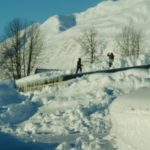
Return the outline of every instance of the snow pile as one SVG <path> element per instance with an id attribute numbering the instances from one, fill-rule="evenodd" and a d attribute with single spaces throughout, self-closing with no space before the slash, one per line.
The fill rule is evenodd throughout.
<path id="1" fill-rule="evenodd" d="M 75 72 L 75 68 L 74 70 L 68 69 L 67 70 L 49 71 L 32 75 L 31 75 L 27 77 L 21 78 L 23 79 L 16 80 L 16 85 L 18 89 L 26 88 L 42 84 L 47 84 L 51 82 L 51 83 L 55 81 L 55 82 L 62 81 L 63 79 L 63 75 L 72 74 L 76 73 Z M 149 54 L 145 54 L 145 55 L 142 54 L 137 57 L 132 56 L 124 58 L 125 59 L 115 59 L 111 68 L 111 69 L 116 68 L 120 68 L 129 67 L 137 65 L 143 65 L 150 64 L 150 56 Z M 105 70 L 110 69 L 109 67 L 109 63 L 106 56 L 101 61 L 97 62 L 94 64 L 89 65 L 89 64 L 83 62 L 84 66 L 83 67 L 83 71 L 86 72 L 96 71 L 101 70 Z"/>
<path id="2" fill-rule="evenodd" d="M 133 56 L 130 56 L 123 59 L 119 59 L 118 61 L 118 59 L 114 61 L 113 69 L 114 68 L 118 68 L 116 67 L 120 68 L 121 67 L 122 68 L 132 66 L 145 65 L 150 64 L 150 57 L 149 53 L 143 55 L 142 54 L 137 57 Z"/>
<path id="3" fill-rule="evenodd" d="M 2 124 L 0 127 L 3 132 L 10 133 L 24 139 L 28 141 L 32 141 L 46 143 L 51 143 L 55 148 L 64 150 L 68 149 L 77 150 L 93 149 L 97 150 L 104 149 L 114 149 L 118 147 L 120 141 L 118 140 L 122 135 L 116 132 L 112 132 L 112 126 L 114 131 L 114 127 L 118 127 L 115 121 L 116 117 L 112 117 L 115 111 L 109 113 L 109 106 L 114 104 L 115 109 L 116 108 L 114 99 L 119 96 L 130 92 L 143 87 L 150 87 L 149 70 L 142 70 L 134 69 L 132 70 L 124 71 L 116 73 L 108 74 L 97 74 L 88 76 L 84 76 L 64 83 L 57 87 L 46 87 L 40 92 L 36 92 L 26 93 L 25 95 L 27 98 L 23 101 L 17 104 L 12 105 L 7 107 L 1 114 L 0 120 Z M 133 117 L 129 115 L 128 116 L 128 112 L 124 111 L 124 114 L 128 117 L 133 120 L 140 119 L 135 116 Z M 129 107 L 129 111 L 136 113 L 136 108 L 134 104 Z M 144 136 L 145 132 L 144 128 L 142 129 L 138 136 Z M 124 104 L 121 103 L 119 107 L 124 110 L 125 108 L 123 108 Z M 137 136 L 135 132 L 132 132 L 133 134 L 132 138 Z M 126 130 L 120 130 L 125 134 Z M 57 145 L 54 146 L 55 142 L 61 145 Z M 3 126 L 9 123 L 9 126 Z M 131 121 L 131 128 L 133 127 Z M 127 140 L 124 138 L 123 142 Z M 129 145 L 131 143 L 126 143 Z M 142 117 L 139 118 L 142 120 Z M 147 106 L 145 109 L 147 110 Z"/>
<path id="4" fill-rule="evenodd" d="M 0 115 L 0 124 L 8 123 L 9 124 L 15 124 L 23 121 L 29 118 L 34 114 L 36 113 L 38 106 L 38 104 L 27 101 L 17 104 L 12 105 L 5 107 L 4 106 Z"/>
<path id="5" fill-rule="evenodd" d="M 81 48 L 79 44 L 76 39 L 78 39 L 83 31 L 92 27 L 96 29 L 99 35 L 99 38 L 103 38 L 106 42 L 106 49 L 102 49 L 102 56 L 100 59 L 102 61 L 108 51 L 113 51 L 115 54 L 115 59 L 120 57 L 117 50 L 115 43 L 116 36 L 120 33 L 124 25 L 128 25 L 132 23 L 139 29 L 143 32 L 144 36 L 144 43 L 145 41 L 142 54 L 149 51 L 149 42 L 148 40 L 150 36 L 150 31 L 149 27 L 150 23 L 150 19 L 149 12 L 150 14 L 149 0 L 123 0 L 113 1 L 109 1 L 104 1 L 92 8 L 90 8 L 86 11 L 81 13 L 68 16 L 56 16 L 52 17 L 45 22 L 41 26 L 41 31 L 43 35 L 42 37 L 43 41 L 43 49 L 39 57 L 36 65 L 43 68 L 64 69 L 74 69 L 76 66 L 76 62 L 79 57 L 83 58 L 82 59 L 86 67 L 87 57 L 87 52 Z M 66 29 L 61 32 L 59 28 Z M 98 65 L 101 66 L 101 64 Z"/>
<path id="6" fill-rule="evenodd" d="M 113 66 L 112 65 L 111 69 L 116 68 L 132 67 L 133 66 L 145 65 L 150 64 L 150 56 L 147 52 L 147 54 L 142 54 L 137 57 L 138 56 L 131 56 L 123 58 L 124 59 L 116 58 L 114 59 Z M 99 61 L 94 64 L 90 65 L 88 63 L 84 63 L 83 61 L 83 70 L 84 72 L 100 70 L 105 70 L 110 69 L 109 66 L 109 62 L 107 56 L 105 56 L 100 60 L 102 61 Z"/>
<path id="7" fill-rule="evenodd" d="M 33 86 L 42 84 L 46 84 L 50 82 L 55 82 L 53 81 L 57 82 L 62 80 L 62 76 L 60 75 L 64 74 L 64 71 L 52 71 L 41 73 L 40 73 L 33 75 L 28 76 L 21 79 L 16 80 L 16 86 L 18 89 L 27 88 L 30 86 Z"/>
<path id="8" fill-rule="evenodd" d="M 0 137 L 1 141 L 0 139 L 1 150 L 28 150 L 26 149 L 31 150 L 54 150 L 54 147 L 49 144 L 37 143 L 32 142 L 28 143 L 25 142 L 11 135 L 2 133 L 0 131 Z"/>
<path id="9" fill-rule="evenodd" d="M 15 124 L 23 121 L 27 119 L 31 116 L 36 112 L 38 107 L 39 107 L 39 103 L 31 102 L 29 97 L 22 95 L 18 92 L 16 90 L 14 87 L 14 82 L 10 81 L 6 81 L 8 82 L 1 82 L 0 85 L 0 125 L 2 125 L 2 128 L 4 124 Z"/>
<path id="10" fill-rule="evenodd" d="M 145 150 L 149 150 L 150 148 L 149 144 L 150 134 L 150 88 L 142 88 L 135 91 L 117 98 L 113 103 L 110 109 L 113 127 L 113 131 L 115 134 L 117 138 L 117 143 L 120 150 L 126 150 L 124 149 L 135 150 L 133 149 L 139 150 L 143 149 Z"/>
<path id="11" fill-rule="evenodd" d="M 26 99 L 18 93 L 14 88 L 15 84 L 13 81 L 3 81 L 5 82 L 0 82 L 0 107 L 3 106 L 5 106 L 11 104 L 19 103 L 23 100 Z"/>
<path id="12" fill-rule="evenodd" d="M 40 92 L 36 91 L 27 93 L 20 93 L 14 89 L 15 83 L 0 83 L 0 131 L 11 134 L 28 142 L 43 143 L 49 143 L 48 148 L 46 144 L 46 149 L 69 150 L 110 150 L 115 149 L 124 150 L 128 149 L 130 150 L 139 149 L 150 150 L 148 140 L 150 136 L 149 102 L 150 74 L 149 70 L 141 69 L 133 69 L 126 71 L 122 71 L 115 73 L 103 73 L 83 76 L 82 78 L 77 78 L 73 80 L 62 82 L 57 86 L 51 87 L 46 87 Z M 49 72 L 30 76 L 16 81 L 16 85 L 19 87 L 46 82 L 56 77 L 57 78 L 66 72 L 75 72 L 76 61 L 79 57 L 83 57 L 84 71 L 93 71 L 101 69 L 108 69 L 106 51 L 113 51 L 114 42 L 113 39 L 120 31 L 123 25 L 128 23 L 129 21 L 137 23 L 138 22 L 137 26 L 142 27 L 145 32 L 147 32 L 145 39 L 149 39 L 149 29 L 150 19 L 149 14 L 150 10 L 148 0 L 119 0 L 117 1 L 106 1 L 80 14 L 76 14 L 72 16 L 55 16 L 46 21 L 41 27 L 44 45 L 42 52 L 39 57 L 37 66 L 41 68 L 60 69 L 65 71 L 52 74 Z M 108 44 L 101 60 L 90 66 L 86 61 L 85 54 L 73 38 L 79 37 L 80 31 L 94 25 L 107 40 Z M 149 64 L 150 58 L 148 54 L 141 55 L 137 58 L 133 57 L 126 58 L 122 60 L 115 53 L 115 60 L 112 68 L 126 67 L 136 65 L 140 65 Z M 6 136 L 0 133 L 1 138 Z M 149 44 L 145 44 L 145 50 Z M 45 147 L 41 147 L 41 150 L 45 150 Z M 13 138 L 11 141 L 17 142 Z M 145 88 L 140 90 L 140 88 Z"/>

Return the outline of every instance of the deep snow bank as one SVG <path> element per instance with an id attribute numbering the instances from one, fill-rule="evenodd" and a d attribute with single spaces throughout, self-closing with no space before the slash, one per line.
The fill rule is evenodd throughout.
<path id="1" fill-rule="evenodd" d="M 15 83 L 14 81 L 2 81 L 4 82 L 0 82 L 0 107 L 3 106 L 7 105 L 21 102 L 24 98 L 23 96 L 22 96 L 14 89 Z"/>
<path id="2" fill-rule="evenodd" d="M 14 130 L 14 134 L 20 136 L 24 136 L 32 141 L 35 140 L 43 142 L 62 143 L 58 148 L 62 148 L 64 150 L 68 146 L 65 146 L 64 141 L 68 145 L 73 142 L 75 145 L 76 150 L 83 150 L 87 149 L 94 150 L 99 150 L 103 147 L 109 146 L 111 148 L 104 148 L 108 150 L 115 147 L 114 137 L 109 134 L 111 127 L 111 122 L 109 112 L 107 109 L 114 98 L 122 94 L 128 93 L 141 87 L 146 87 L 150 85 L 149 74 L 149 70 L 144 70 L 134 69 L 132 70 L 124 71 L 115 73 L 107 74 L 94 74 L 89 76 L 85 76 L 71 80 L 62 84 L 58 87 L 45 87 L 41 92 L 37 92 L 31 93 L 32 96 L 31 101 L 41 103 L 41 106 L 38 110 L 35 115 L 21 123 Z M 107 146 L 103 146 L 103 141 L 104 143 Z"/>
<path id="3" fill-rule="evenodd" d="M 150 148 L 149 142 L 150 136 L 150 88 L 142 88 L 140 89 L 135 91 L 117 98 L 113 103 L 110 109 L 113 127 L 113 128 L 112 132 L 116 135 L 119 148 L 119 150 L 127 150 L 125 149 L 132 150 L 149 150 Z"/>
<path id="4" fill-rule="evenodd" d="M 23 121 L 27 119 L 33 115 L 37 110 L 38 106 L 39 108 L 39 103 L 35 102 L 31 102 L 29 97 L 22 95 L 14 88 L 15 84 L 15 83 L 11 81 L 7 81 L 5 82 L 1 82 L 0 85 L 0 125 L 1 127 L 1 124 L 3 129 L 3 124 L 15 124 Z"/>
<path id="5" fill-rule="evenodd" d="M 45 72 L 32 75 L 16 80 L 16 87 L 21 90 L 21 89 L 25 88 L 23 89 L 30 87 L 30 86 L 34 86 L 38 85 L 47 84 L 51 82 L 57 82 L 62 80 L 62 76 L 61 76 L 63 73 L 63 71 L 47 71 L 49 72 Z"/>
<path id="6" fill-rule="evenodd" d="M 56 145 L 45 144 L 41 143 L 37 143 L 33 142 L 27 143 L 18 139 L 15 137 L 8 134 L 5 134 L 0 132 L 0 149 L 3 150 L 28 150 L 26 149 L 31 150 L 54 150 L 54 146 Z"/>
<path id="7" fill-rule="evenodd" d="M 149 71 L 147 70 L 133 69 L 131 70 L 107 74 L 95 74 L 88 76 L 88 75 L 65 82 L 57 87 L 46 87 L 40 92 L 23 93 L 26 95 L 26 99 L 16 104 L 9 105 L 1 112 L 0 117 L 0 130 L 6 133 L 10 133 L 23 139 L 40 142 L 47 143 L 56 143 L 60 144 L 56 149 L 67 150 L 66 146 L 67 147 L 71 147 L 72 150 L 101 150 L 99 149 L 111 150 L 116 147 L 116 141 L 113 135 L 110 134 L 112 125 L 115 127 L 116 118 L 110 118 L 109 110 L 108 109 L 110 105 L 114 98 L 142 87 L 150 87 Z M 137 107 L 132 107 L 129 110 L 137 115 L 138 113 L 139 118 L 145 122 L 145 117 L 143 117 L 147 111 L 143 109 L 140 111 L 133 110 Z M 118 118 L 123 116 L 126 120 L 137 120 L 136 116 L 130 115 L 128 111 L 123 115 L 118 117 Z M 124 132 L 121 129 L 122 126 L 120 124 L 120 128 L 117 126 L 123 133 L 128 133 L 129 128 L 122 127 L 125 129 Z M 121 142 L 121 139 L 119 142 L 117 131 L 115 131 L 114 134 L 117 138 L 117 145 Z M 124 149 L 129 149 L 130 143 L 124 145 Z M 131 121 L 131 130 L 135 128 Z M 137 139 L 138 135 L 134 134 L 133 138 Z M 23 84 L 27 81 L 26 79 L 21 83 L 19 84 Z M 139 129 L 144 133 L 146 129 Z M 141 117 L 138 112 L 142 112 Z M 127 142 L 126 141 L 125 137 L 122 141 Z M 73 142 L 73 145 L 69 144 Z M 119 139 L 123 137 L 120 136 Z M 139 126 L 141 127 L 141 123 Z"/>

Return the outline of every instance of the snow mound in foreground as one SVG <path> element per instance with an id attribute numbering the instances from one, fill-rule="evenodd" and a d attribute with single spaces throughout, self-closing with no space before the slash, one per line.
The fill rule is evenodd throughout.
<path id="1" fill-rule="evenodd" d="M 0 84 L 0 106 L 4 106 L 7 105 L 21 102 L 24 98 L 24 96 L 21 96 L 13 87 L 14 85 L 13 84 L 15 83 L 5 82 L 6 83 L 2 82 Z"/>
<path id="2" fill-rule="evenodd" d="M 0 140 L 1 150 L 28 150 L 26 149 L 31 150 L 50 150 L 48 149 L 54 150 L 54 148 L 49 144 L 36 143 L 34 142 L 27 143 L 18 139 L 15 137 L 8 134 L 2 133 L 0 133 L 0 137 L 1 141 Z"/>
<path id="3" fill-rule="evenodd" d="M 32 102 L 30 101 L 30 97 L 24 96 L 19 93 L 14 87 L 14 82 L 9 82 L 10 81 L 6 82 L 1 82 L 0 85 L 0 124 L 2 124 L 3 126 L 4 123 L 15 124 L 23 121 L 29 118 L 36 113 L 38 107 L 40 106 L 38 102 Z"/>
<path id="4" fill-rule="evenodd" d="M 113 131 L 116 135 L 118 143 L 119 149 L 122 150 L 128 149 L 129 150 L 135 150 L 135 149 L 139 150 L 143 149 L 145 150 L 149 150 L 150 148 L 149 142 L 150 136 L 150 92 L 150 88 L 142 88 L 140 89 L 135 91 L 117 98 L 113 103 L 110 109 L 111 114 L 112 118 L 113 127 Z"/>

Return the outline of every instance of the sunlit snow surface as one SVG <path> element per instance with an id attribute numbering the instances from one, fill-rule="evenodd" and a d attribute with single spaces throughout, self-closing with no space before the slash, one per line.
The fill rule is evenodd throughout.
<path id="1" fill-rule="evenodd" d="M 0 150 L 20 150 L 24 149 L 41 150 L 55 149 L 60 150 L 144 150 L 150 150 L 149 138 L 150 140 L 150 108 L 149 104 L 150 76 L 149 70 L 143 70 L 134 69 L 130 70 L 109 74 L 95 74 L 74 79 L 66 82 L 62 82 L 54 87 L 45 86 L 41 91 L 37 91 L 25 93 L 18 92 L 15 88 L 14 82 L 6 82 L 0 83 Z M 37 67 L 62 70 L 59 75 L 69 72 L 75 72 L 76 62 L 79 56 L 83 58 L 83 71 L 92 71 L 100 69 L 108 69 L 108 64 L 106 55 L 107 51 L 114 51 L 115 55 L 115 60 L 112 68 L 126 67 L 136 65 L 150 64 L 150 58 L 148 54 L 142 55 L 137 59 L 129 58 L 120 59 L 114 48 L 114 38 L 120 31 L 123 25 L 133 21 L 138 26 L 143 29 L 146 34 L 145 41 L 149 40 L 150 26 L 150 17 L 149 19 L 150 7 L 149 0 L 119 0 L 117 1 L 106 1 L 80 14 L 76 14 L 72 16 L 65 17 L 61 16 L 54 16 L 41 25 L 42 36 L 44 47 L 38 59 Z M 76 42 L 76 39 L 83 29 L 90 27 L 94 25 L 106 39 L 108 45 L 101 59 L 93 65 L 89 66 L 86 60 L 85 53 Z M 44 78 L 47 79 L 52 76 L 48 73 L 44 74 L 33 75 L 15 82 L 19 85 L 28 85 L 28 83 L 42 82 Z M 144 45 L 147 52 L 149 45 L 149 41 Z"/>
<path id="2" fill-rule="evenodd" d="M 150 88 L 142 88 L 135 91 L 117 98 L 112 105 L 111 110 L 112 121 L 114 133 L 115 133 L 117 138 L 118 144 L 121 150 L 126 150 L 124 149 L 133 150 L 142 150 L 140 149 L 149 150 L 150 148 L 149 142 L 150 136 Z"/>
<path id="3" fill-rule="evenodd" d="M 36 66 L 39 67 L 53 69 L 65 69 L 63 70 L 69 69 L 74 70 L 76 66 L 76 62 L 79 57 L 81 57 L 83 61 L 84 65 L 84 69 L 86 69 L 87 62 L 90 56 L 87 54 L 87 50 L 81 48 L 80 44 L 77 41 L 83 32 L 92 28 L 96 29 L 99 38 L 104 40 L 106 44 L 106 49 L 104 48 L 101 49 L 99 45 L 97 51 L 99 55 L 102 51 L 102 57 L 100 57 L 100 61 L 106 61 L 106 56 L 107 52 L 112 51 L 115 53 L 115 58 L 119 57 L 120 53 L 117 49 L 115 41 L 117 36 L 122 30 L 125 25 L 133 25 L 143 33 L 144 39 L 143 50 L 148 53 L 150 45 L 149 41 L 150 35 L 150 2 L 149 0 L 119 0 L 115 1 L 111 0 L 107 0 L 100 3 L 96 6 L 92 8 L 90 8 L 85 11 L 81 13 L 67 16 L 60 16 L 58 15 L 51 17 L 44 22 L 40 27 L 42 35 L 43 43 L 43 48 L 38 58 Z M 65 31 L 60 30 L 61 27 L 65 28 Z M 134 65 L 132 61 L 130 65 Z M 98 67 L 101 68 L 102 64 Z"/>
<path id="4" fill-rule="evenodd" d="M 34 142 L 34 144 L 43 143 L 44 145 L 43 150 L 47 149 L 47 143 L 49 147 L 66 150 L 72 149 L 81 150 L 79 149 L 99 150 L 103 149 L 108 150 L 118 149 L 123 150 L 129 147 L 131 150 L 135 148 L 140 149 L 149 150 L 148 138 L 150 137 L 149 126 L 150 121 L 149 116 L 149 89 L 150 85 L 149 70 L 140 70 L 134 69 L 132 70 L 109 74 L 96 74 L 88 76 L 84 76 L 81 78 L 77 78 L 73 80 L 61 83 L 56 87 L 46 87 L 40 92 L 38 91 L 19 94 L 14 88 L 1 85 L 0 91 L 2 91 L 0 102 L 3 101 L 3 94 L 6 99 L 8 94 L 9 99 L 9 93 L 13 93 L 18 97 L 19 95 L 20 100 L 15 102 L 9 103 L 6 105 L 0 105 L 0 127 L 1 131 L 16 136 L 23 141 L 30 142 Z M 139 91 L 133 92 L 141 88 L 143 89 Z M 138 99 L 135 98 L 137 94 Z M 132 93 L 129 96 L 128 93 Z"/>

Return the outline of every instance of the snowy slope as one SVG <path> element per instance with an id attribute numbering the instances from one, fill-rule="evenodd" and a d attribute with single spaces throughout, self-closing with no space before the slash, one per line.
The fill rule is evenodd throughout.
<path id="1" fill-rule="evenodd" d="M 144 107 L 149 103 L 148 98 L 150 83 L 149 70 L 142 70 L 134 69 L 132 70 L 109 74 L 98 74 L 87 76 L 85 76 L 63 83 L 56 87 L 46 87 L 40 92 L 38 91 L 26 93 L 19 93 L 14 89 L 10 88 L 0 89 L 4 94 L 5 98 L 10 99 L 10 96 L 6 94 L 11 92 L 21 99 L 15 103 L 10 101 L 8 105 L 0 105 L 0 131 L 11 134 L 28 142 L 35 142 L 35 146 L 39 143 L 49 143 L 50 145 L 58 150 L 106 150 L 114 150 L 121 145 L 119 139 L 123 137 L 122 146 L 119 150 L 123 150 L 132 144 L 134 148 L 142 137 L 146 138 L 149 137 L 149 131 L 145 136 L 150 120 L 146 117 L 148 112 L 148 107 Z M 136 92 L 132 94 L 133 96 L 129 97 L 125 96 L 127 100 L 115 100 L 119 96 L 129 93 L 143 87 L 149 88 L 140 93 L 143 93 L 141 97 L 148 100 L 144 103 L 142 107 L 140 97 L 138 101 L 135 98 Z M 120 122 L 119 120 L 121 115 L 118 111 L 126 109 L 122 114 L 127 117 L 126 120 L 130 122 L 126 128 L 123 126 L 125 122 Z M 128 133 L 132 134 L 133 139 L 127 140 L 128 136 Z M 139 123 L 145 121 L 148 123 L 134 125 L 135 121 Z M 117 107 L 116 111 L 109 111 L 110 106 L 115 109 Z M 145 143 L 145 148 L 150 149 L 149 144 Z M 117 110 L 119 114 L 118 121 L 116 118 Z M 144 127 L 135 134 L 136 132 L 141 126 Z M 144 109 L 139 109 L 138 105 L 143 108 Z M 129 103 L 132 98 L 133 103 Z M 9 83 L 4 85 L 8 87 Z M 136 129 L 134 131 L 133 129 L 135 125 Z M 118 101 L 120 101 L 118 109 L 118 103 Z M 122 124 L 118 127 L 118 123 Z M 124 146 L 123 142 L 127 142 Z M 128 131 L 129 128 L 133 130 Z M 130 115 L 127 114 L 131 111 Z M 113 130 L 117 128 L 119 130 Z M 142 146 L 142 143 L 138 144 Z M 45 148 L 41 149 L 45 150 Z"/>
<path id="2" fill-rule="evenodd" d="M 126 24 L 134 23 L 137 28 L 141 29 L 144 33 L 146 42 L 144 46 L 145 51 L 149 51 L 149 47 L 150 45 L 148 41 L 150 37 L 150 27 L 149 29 L 150 21 L 150 4 L 149 0 L 121 0 L 115 1 L 107 0 L 109 1 L 104 1 L 92 8 L 90 8 L 86 11 L 81 13 L 68 16 L 55 16 L 50 18 L 45 22 L 41 26 L 41 30 L 43 34 L 43 40 L 44 46 L 42 51 L 37 62 L 37 66 L 46 68 L 67 69 L 74 69 L 78 57 L 82 57 L 84 62 L 86 60 L 85 53 L 75 39 L 79 37 L 79 36 L 82 31 L 91 27 L 95 27 L 99 32 L 99 37 L 103 37 L 107 42 L 107 48 L 103 55 L 106 55 L 106 51 L 112 51 L 116 52 L 115 44 L 114 43 L 114 39 L 119 32 L 121 31 L 122 27 Z M 61 31 L 61 28 L 66 29 Z"/>
<path id="3" fill-rule="evenodd" d="M 44 87 L 41 91 L 37 91 L 25 93 L 18 92 L 14 87 L 14 82 L 0 82 L 0 138 L 4 138 L 0 142 L 5 150 L 17 149 L 21 148 L 35 149 L 39 147 L 43 150 L 51 149 L 62 150 L 116 150 L 118 147 L 118 150 L 149 150 L 150 148 L 148 141 L 150 137 L 149 101 L 150 79 L 150 70 L 134 69 L 131 70 L 107 74 L 103 73 L 99 74 L 88 75 L 65 82 L 61 82 L 59 85 L 52 87 Z M 138 27 L 143 29 L 146 34 L 145 40 L 150 37 L 150 19 L 149 15 L 150 11 L 150 4 L 149 0 L 124 0 L 112 1 L 108 0 L 101 3 L 95 7 L 89 9 L 83 13 L 66 16 L 54 16 L 41 25 L 42 38 L 44 43 L 44 47 L 38 59 L 36 66 L 45 68 L 56 69 L 61 69 L 60 74 L 64 72 L 63 70 L 74 69 L 77 58 L 81 56 L 85 61 L 84 53 L 74 39 L 79 35 L 81 31 L 90 26 L 95 26 L 108 42 L 106 51 L 113 50 L 115 51 L 113 38 L 120 30 L 123 25 L 131 21 L 135 22 Z M 137 64 L 148 64 L 150 61 L 148 45 L 144 44 L 148 54 L 140 55 L 138 59 L 134 60 L 130 57 L 125 59 L 115 59 L 113 67 L 125 67 Z M 49 78 L 50 73 L 34 75 L 17 81 L 18 85 L 26 84 Z M 106 53 L 105 51 L 102 62 L 89 66 L 84 65 L 84 70 L 94 70 L 108 68 Z M 6 143 L 10 143 L 8 147 Z"/>
<path id="4" fill-rule="evenodd" d="M 150 88 L 142 88 L 130 93 L 117 98 L 112 105 L 110 109 L 113 126 L 113 132 L 115 132 L 117 138 L 119 149 L 122 150 L 128 149 L 129 150 L 142 150 L 140 149 L 149 150 L 150 148 L 149 144 L 150 134 Z"/>

